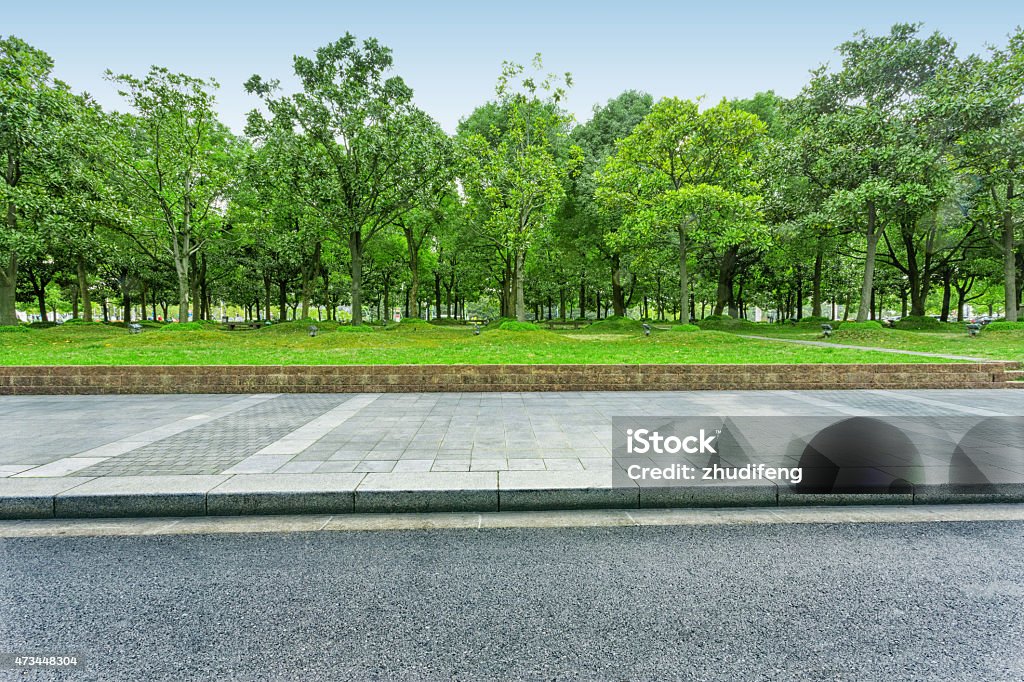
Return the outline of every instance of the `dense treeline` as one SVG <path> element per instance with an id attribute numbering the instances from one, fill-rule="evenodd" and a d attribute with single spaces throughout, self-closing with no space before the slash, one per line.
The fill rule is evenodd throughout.
<path id="1" fill-rule="evenodd" d="M 1024 31 L 982 55 L 959 56 L 949 38 L 900 24 L 884 35 L 858 34 L 838 48 L 839 64 L 814 70 L 802 91 L 790 100 L 763 91 L 750 99 L 709 103 L 625 91 L 577 125 L 563 108 L 572 77 L 545 74 L 539 57 L 529 67 L 506 63 L 493 100 L 472 111 L 449 136 L 414 103 L 412 90 L 393 71 L 391 52 L 376 41 L 346 37 L 294 62 L 297 91 L 283 92 L 279 82 L 256 75 L 244 84 L 255 105 L 241 136 L 216 119 L 216 83 L 155 67 L 142 77 L 107 73 L 124 100 L 119 112 L 108 112 L 52 76 L 53 61 L 43 52 L 14 37 L 0 39 L 0 190 L 4 213 L 0 234 L 0 325 L 17 323 L 16 308 L 38 310 L 44 321 L 59 308 L 82 318 L 213 319 L 230 312 L 255 319 L 345 316 L 354 323 L 389 318 L 396 307 L 407 316 L 438 318 L 632 316 L 661 319 L 751 316 L 756 309 L 775 319 L 814 315 L 873 319 L 884 311 L 963 319 L 965 305 L 982 305 L 1015 321 L 1021 304 L 1024 159 Z"/>

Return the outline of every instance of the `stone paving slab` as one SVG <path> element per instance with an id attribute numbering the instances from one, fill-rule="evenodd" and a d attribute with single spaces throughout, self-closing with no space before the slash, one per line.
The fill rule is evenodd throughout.
<path id="1" fill-rule="evenodd" d="M 478 512 L 502 510 L 762 506 L 833 504 L 1024 501 L 1024 466 L 1015 443 L 996 444 L 975 458 L 990 484 L 969 488 L 948 486 L 948 463 L 924 451 L 925 480 L 907 494 L 882 496 L 796 495 L 785 485 L 720 481 L 689 487 L 614 488 L 611 484 L 612 417 L 662 415 L 793 416 L 803 415 L 983 418 L 1024 414 L 1024 393 L 998 390 L 871 390 L 867 391 L 704 391 L 344 394 L 188 396 L 192 404 L 174 396 L 60 397 L 0 397 L 0 518 L 142 515 L 341 514 L 357 512 Z M 936 436 L 933 446 L 941 451 L 949 443 Z"/>

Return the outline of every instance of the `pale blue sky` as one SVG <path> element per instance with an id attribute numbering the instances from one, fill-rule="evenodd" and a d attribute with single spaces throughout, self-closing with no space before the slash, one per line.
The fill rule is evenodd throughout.
<path id="1" fill-rule="evenodd" d="M 880 33 L 897 21 L 924 21 L 926 30 L 939 30 L 957 40 L 962 52 L 981 51 L 986 43 L 1003 43 L 1007 34 L 1024 21 L 1020 2 L 955 2 L 927 1 L 787 2 L 706 1 L 701 3 L 636 0 L 573 2 L 522 0 L 515 3 L 465 2 L 300 2 L 228 2 L 184 0 L 165 2 L 1 1 L 0 35 L 15 34 L 54 56 L 57 74 L 78 90 L 90 91 L 106 108 L 118 108 L 118 96 L 102 78 L 104 69 L 141 74 L 153 63 L 199 76 L 213 76 L 222 84 L 218 99 L 222 120 L 238 132 L 255 101 L 244 93 L 242 84 L 253 72 L 288 82 L 292 54 L 307 54 L 349 31 L 361 38 L 375 36 L 395 51 L 396 70 L 415 90 L 417 103 L 450 131 L 472 109 L 490 98 L 503 58 L 527 62 L 535 52 L 542 52 L 547 70 L 572 72 L 576 82 L 566 104 L 580 120 L 587 120 L 592 106 L 630 88 L 646 90 L 657 96 L 743 97 L 768 88 L 787 96 L 798 92 L 812 67 L 835 58 L 833 48 L 861 28 Z"/>

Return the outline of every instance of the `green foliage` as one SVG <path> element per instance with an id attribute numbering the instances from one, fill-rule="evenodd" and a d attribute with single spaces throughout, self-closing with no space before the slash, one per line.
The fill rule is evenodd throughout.
<path id="1" fill-rule="evenodd" d="M 535 324 L 527 322 L 521 322 L 514 320 L 508 320 L 500 323 L 499 327 L 497 328 L 503 331 L 518 332 L 531 332 L 542 331 L 541 327 Z"/>
<path id="2" fill-rule="evenodd" d="M 31 332 L 31 328 L 27 325 L 18 324 L 20 325 L 0 325 L 0 333 L 16 333 Z"/>
<path id="3" fill-rule="evenodd" d="M 802 329 L 811 329 L 820 330 L 822 324 L 831 324 L 835 329 L 840 323 L 824 316 L 807 316 L 802 318 L 797 322 L 796 327 Z"/>
<path id="4" fill-rule="evenodd" d="M 587 333 L 642 333 L 643 329 L 642 323 L 627 317 L 615 316 L 610 317 L 594 322 L 587 327 Z"/>
<path id="5" fill-rule="evenodd" d="M 204 331 L 208 330 L 209 326 L 200 322 L 187 322 L 183 323 L 170 323 L 163 326 L 158 330 L 162 332 L 181 332 Z"/>
<path id="6" fill-rule="evenodd" d="M 904 330 L 939 330 L 943 329 L 945 325 L 935 318 L 927 316 L 908 316 L 896 321 L 894 328 Z"/>
<path id="7" fill-rule="evenodd" d="M 848 321 L 839 323 L 839 331 L 844 332 L 852 332 L 866 330 L 882 330 L 883 326 L 879 322 L 870 320 L 862 322 Z"/>
<path id="8" fill-rule="evenodd" d="M 997 321 L 993 321 L 983 327 L 983 331 L 1019 331 L 1024 330 L 1024 322 Z"/>
<path id="9" fill-rule="evenodd" d="M 71 319 L 64 322 L 62 326 L 67 326 L 74 327 L 86 325 L 95 325 L 102 326 L 104 323 L 97 321 L 86 321 L 80 318 L 75 319 Z"/>
<path id="10" fill-rule="evenodd" d="M 757 325 L 745 319 L 733 319 L 729 315 L 723 314 L 721 315 L 711 315 L 701 320 L 697 321 L 696 325 L 703 330 L 738 331 L 748 331 L 756 329 Z"/>
<path id="11" fill-rule="evenodd" d="M 683 332 L 687 333 L 692 332 L 697 332 L 701 331 L 701 327 L 697 325 L 693 324 L 679 324 L 677 325 L 673 325 L 670 329 L 670 331 L 675 332 Z"/>

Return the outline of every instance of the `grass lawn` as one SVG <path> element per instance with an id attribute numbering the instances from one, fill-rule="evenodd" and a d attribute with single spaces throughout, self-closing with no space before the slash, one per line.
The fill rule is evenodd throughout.
<path id="1" fill-rule="evenodd" d="M 315 339 L 308 336 L 305 322 L 280 324 L 259 330 L 228 332 L 209 324 L 198 330 L 172 330 L 149 324 L 142 334 L 132 335 L 122 328 L 102 325 L 69 324 L 50 328 L 0 332 L 0 365 L 162 365 L 199 364 L 223 365 L 304 364 L 314 365 L 385 364 L 561 364 L 684 363 L 730 364 L 773 363 L 903 363 L 942 362 L 936 359 L 835 348 L 822 348 L 746 339 L 724 332 L 655 331 L 649 338 L 633 330 L 619 333 L 588 333 L 586 328 L 576 331 L 536 331 L 522 332 L 487 330 L 476 336 L 469 327 L 439 327 L 423 323 L 405 323 L 388 327 L 348 327 L 320 322 L 321 332 Z"/>
<path id="2" fill-rule="evenodd" d="M 984 330 L 976 337 L 970 337 L 965 328 L 961 326 L 934 331 L 907 331 L 895 329 L 877 329 L 843 330 L 841 326 L 828 341 L 840 344 L 929 352 L 1001 360 L 1024 361 L 1024 331 L 992 331 Z M 764 324 L 737 333 L 793 339 L 824 341 L 819 329 L 805 329 L 789 326 Z"/>

